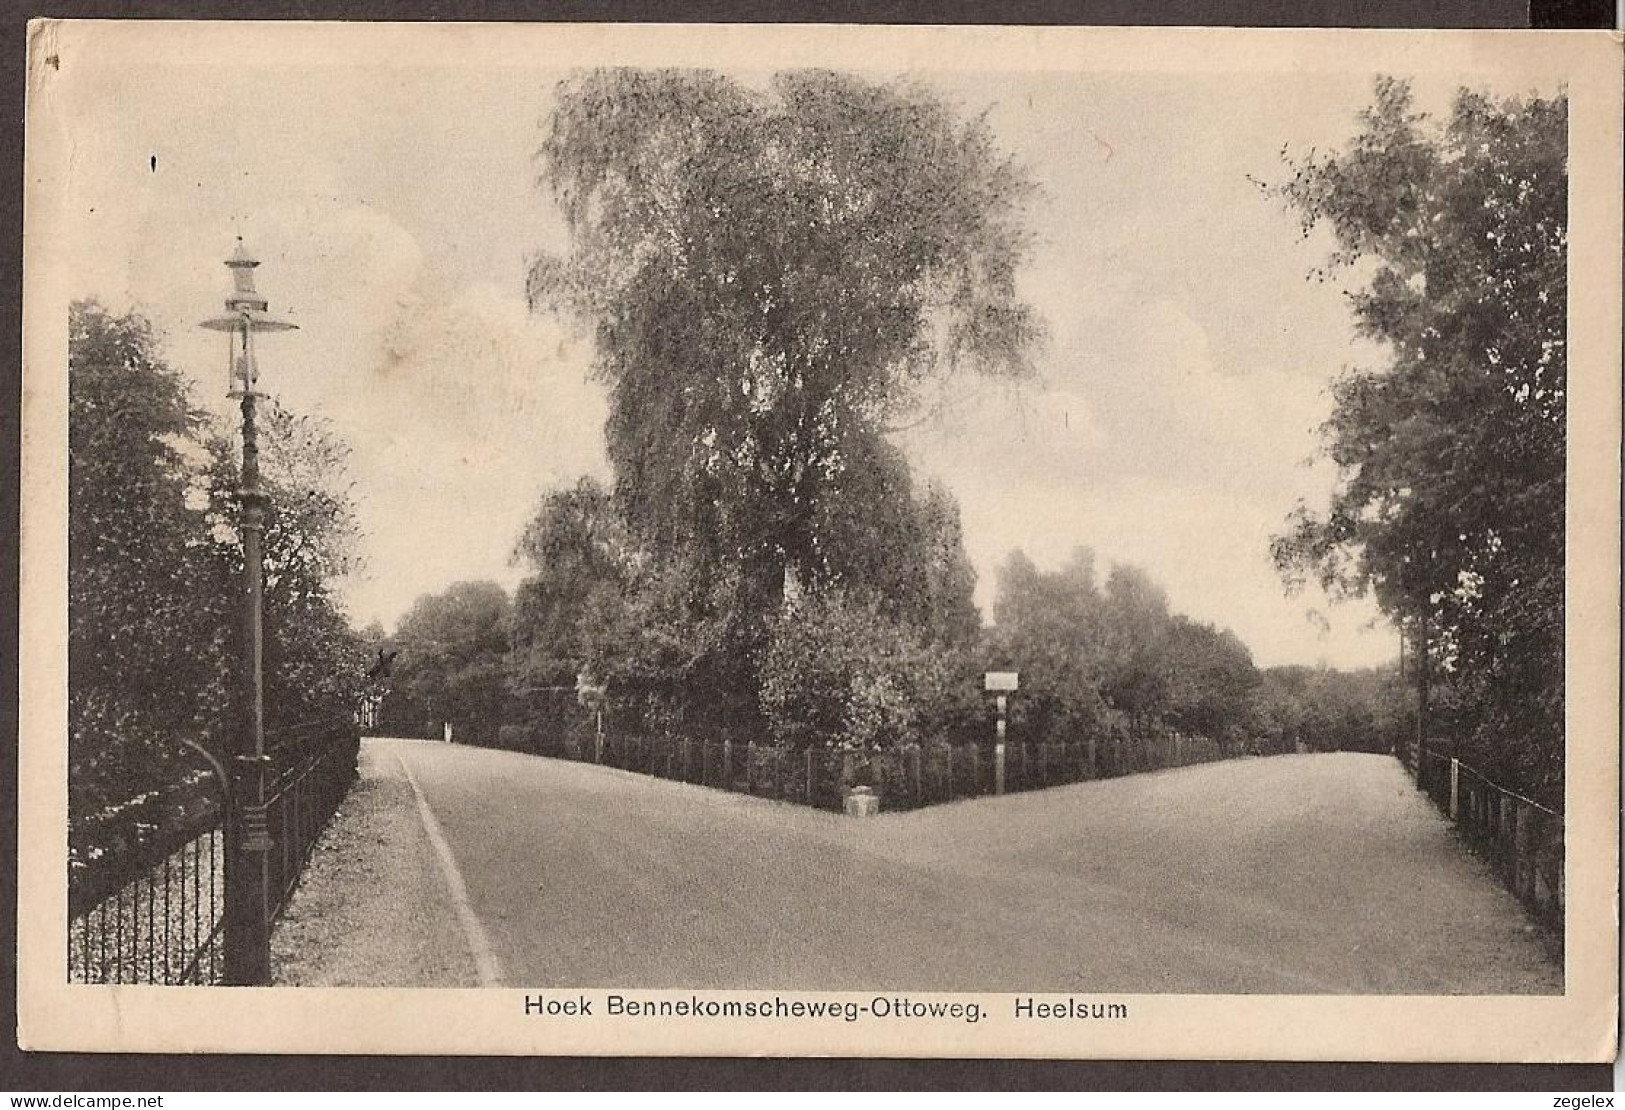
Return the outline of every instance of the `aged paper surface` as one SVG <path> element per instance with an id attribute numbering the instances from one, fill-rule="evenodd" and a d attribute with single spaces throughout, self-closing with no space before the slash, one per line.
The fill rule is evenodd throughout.
<path id="1" fill-rule="evenodd" d="M 475 1054 L 993 1056 L 1044 1058 L 1344 1059 L 1520 1062 L 1608 1060 L 1615 1052 L 1618 803 L 1621 39 L 1607 34 L 976 28 L 225 24 L 39 21 L 30 32 L 26 185 L 18 1034 L 23 1048 L 85 1051 Z M 1566 87 L 1570 101 L 1567 711 L 1567 910 L 1561 994 L 1436 996 L 1413 993 L 1100 994 L 1079 983 L 1076 998 L 1127 1007 L 1124 1021 L 1034 1020 L 1017 1016 L 1018 998 L 1064 1004 L 1055 982 L 1009 985 L 1005 994 L 910 991 L 904 982 L 829 993 L 750 982 L 735 990 L 671 990 L 565 979 L 476 989 L 212 988 L 71 984 L 65 958 L 66 333 L 68 302 L 85 294 L 83 273 L 105 275 L 113 289 L 141 289 L 130 273 L 155 264 L 166 244 L 225 229 L 165 223 L 132 194 L 105 236 L 75 205 L 113 170 L 84 135 L 122 134 L 158 148 L 170 122 L 152 89 L 170 82 L 195 102 L 215 74 L 249 79 L 260 97 L 219 107 L 218 124 L 236 143 L 258 132 L 284 144 L 312 124 L 275 94 L 315 75 L 373 72 L 451 74 L 500 97 L 504 81 L 549 86 L 574 69 L 601 66 L 711 68 L 748 75 L 811 67 L 938 79 L 963 92 L 1088 76 L 1175 89 L 1190 81 L 1280 89 L 1282 132 L 1290 137 L 1295 90 L 1329 80 L 1368 84 L 1375 74 L 1398 73 L 1438 87 L 1486 82 L 1501 95 Z M 323 105 L 357 134 L 417 121 L 425 142 L 468 123 L 423 94 L 382 95 L 389 82 L 371 82 L 356 99 Z M 645 1002 L 697 1000 L 720 1015 L 728 1004 L 783 999 L 866 1006 L 864 1019 L 639 1017 L 606 1013 L 610 994 Z M 874 1002 L 897 997 L 979 1007 L 980 1020 L 882 1020 Z M 347 152 L 328 127 L 307 154 L 316 171 L 310 211 L 318 211 L 324 183 L 342 193 Z M 535 997 L 591 1000 L 590 1016 L 526 1014 Z M 1084 130 L 1079 142 L 1110 150 L 1133 137 Z M 1041 275 L 1053 298 L 1069 275 Z M 537 132 L 524 129 L 514 141 L 532 146 Z M 254 230 L 251 211 L 228 215 Z M 186 274 L 212 290 L 217 276 Z"/>

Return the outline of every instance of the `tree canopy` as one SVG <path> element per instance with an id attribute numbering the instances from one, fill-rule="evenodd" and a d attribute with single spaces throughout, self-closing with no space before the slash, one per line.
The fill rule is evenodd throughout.
<path id="1" fill-rule="evenodd" d="M 71 305 L 69 317 L 69 511 L 68 516 L 70 819 L 76 821 L 178 783 L 193 760 L 179 738 L 221 748 L 226 731 L 240 724 L 241 559 L 235 530 L 237 473 L 231 436 L 191 402 L 186 379 L 167 363 L 149 323 L 138 315 L 116 315 L 89 301 Z M 265 535 L 267 582 L 265 597 L 267 711 L 273 743 L 278 729 L 353 713 L 364 666 L 361 649 L 331 591 L 336 578 L 356 566 L 358 537 L 344 474 L 344 450 L 324 424 L 269 406 L 263 428 L 263 481 L 273 507 Z"/>
<path id="2" fill-rule="evenodd" d="M 493 739 L 504 720 L 508 696 L 511 600 L 500 584 L 487 581 L 458 582 L 439 593 L 420 596 L 401 619 L 391 645 L 399 653 L 394 665 L 393 689 L 398 696 L 386 700 L 384 709 L 389 724 L 414 731 L 433 730 L 448 721 L 454 725 L 454 737 L 478 743 Z"/>
<path id="3" fill-rule="evenodd" d="M 594 655 L 607 607 L 615 606 L 635 570 L 636 558 L 622 518 L 609 491 L 596 479 L 583 477 L 575 485 L 546 492 L 516 545 L 513 560 L 527 566 L 532 573 L 517 588 L 513 602 L 512 635 L 515 657 L 514 692 L 520 695 L 572 684 Z"/>
<path id="4" fill-rule="evenodd" d="M 1040 329 L 1016 291 L 1016 272 L 1029 244 L 1022 217 L 1031 182 L 996 146 L 984 119 L 961 120 L 937 98 L 917 88 L 811 70 L 779 74 L 762 90 L 707 72 L 600 70 L 563 83 L 541 153 L 542 178 L 564 213 L 573 242 L 567 256 L 539 258 L 530 275 L 531 304 L 575 313 L 594 327 L 598 371 L 613 390 L 607 436 L 618 495 L 634 533 L 667 551 L 688 546 L 744 566 L 747 587 L 773 598 L 783 582 L 838 578 L 838 546 L 820 525 L 878 454 L 886 419 L 911 408 L 928 382 L 968 370 L 1022 376 Z"/>
<path id="5" fill-rule="evenodd" d="M 362 640 L 352 628 L 335 591 L 340 580 L 362 569 L 361 530 L 355 511 L 348 468 L 349 450 L 326 419 L 293 412 L 269 396 L 258 399 L 258 422 L 261 446 L 261 483 L 272 507 L 262 534 L 267 726 L 274 740 L 278 730 L 345 716 L 353 711 L 358 694 L 357 675 L 363 664 Z M 231 564 L 234 584 L 242 572 L 236 527 L 237 449 L 227 437 L 217 436 L 213 443 L 211 533 L 218 545 L 218 557 Z"/>
<path id="6" fill-rule="evenodd" d="M 1097 580 L 1095 553 L 1080 547 L 1063 566 L 1053 572 L 1041 572 L 1022 551 L 1014 551 L 1000 568 L 991 658 L 1022 673 L 1022 692 L 1016 703 L 1027 736 L 1049 740 L 1068 740 L 1117 728 L 1166 727 L 1232 744 L 1250 739 L 1254 728 L 1253 698 L 1259 679 L 1249 651 L 1234 634 L 1171 612 L 1165 592 L 1140 567 L 1113 563 L 1102 586 Z"/>
<path id="7" fill-rule="evenodd" d="M 1341 671 L 1298 665 L 1262 669 L 1256 696 L 1258 728 L 1278 749 L 1289 750 L 1300 744 L 1308 750 L 1370 751 L 1388 755 L 1407 743 L 1414 728 L 1415 707 L 1396 666 L 1353 671 Z"/>
<path id="8" fill-rule="evenodd" d="M 1463 89 L 1443 121 L 1419 112 L 1406 83 L 1384 78 L 1348 149 L 1297 159 L 1292 177 L 1273 191 L 1300 215 L 1305 235 L 1322 225 L 1338 243 L 1321 277 L 1354 276 L 1350 302 L 1358 332 L 1385 345 L 1389 361 L 1380 367 L 1346 371 L 1334 387 L 1335 410 L 1322 432 L 1342 479 L 1326 512 L 1300 506 L 1272 549 L 1290 583 L 1312 573 L 1333 593 L 1370 593 L 1425 653 L 1419 673 L 1435 670 L 1469 693 L 1479 718 L 1467 727 L 1483 758 L 1518 774 L 1527 788 L 1560 789 L 1562 756 L 1566 377 L 1567 97 L 1496 100 Z"/>
<path id="9" fill-rule="evenodd" d="M 69 319 L 68 677 L 71 811 L 79 816 L 172 781 L 186 757 L 174 734 L 200 739 L 220 723 L 219 695 L 229 690 L 237 610 L 231 606 L 231 566 L 219 557 L 208 519 L 209 487 L 203 470 L 209 458 L 207 417 L 190 403 L 183 377 L 164 362 L 149 323 L 140 317 L 113 315 L 93 302 L 73 304 Z"/>

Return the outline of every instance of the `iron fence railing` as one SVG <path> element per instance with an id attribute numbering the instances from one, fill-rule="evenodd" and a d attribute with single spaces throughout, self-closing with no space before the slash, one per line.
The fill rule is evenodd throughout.
<path id="1" fill-rule="evenodd" d="M 266 793 L 274 847 L 269 858 L 272 917 L 277 916 L 287 904 L 320 835 L 355 779 L 360 740 L 359 729 L 352 720 L 318 722 L 288 730 L 268 732 L 267 738 L 274 771 Z"/>
<path id="2" fill-rule="evenodd" d="M 115 817 L 83 822 L 71 833 L 68 884 L 68 977 L 70 982 L 193 985 L 219 983 L 225 964 L 226 789 L 213 770 L 187 781 L 186 788 L 121 808 Z M 355 777 L 359 735 L 353 721 L 316 722 L 266 734 L 272 763 L 268 810 L 274 847 L 270 857 L 272 915 L 279 914 L 293 891 L 314 844 Z"/>
<path id="3" fill-rule="evenodd" d="M 548 756 L 603 764 L 639 773 L 832 810 L 842 809 L 847 790 L 858 785 L 871 787 L 887 810 L 907 809 L 994 793 L 998 787 L 992 744 L 911 744 L 877 752 L 822 747 L 793 751 L 774 745 L 724 739 L 606 733 L 602 740 L 576 733 L 533 733 L 522 738 L 507 730 L 510 739 L 503 745 Z M 1212 739 L 1169 732 L 1117 734 L 1071 743 L 1008 742 L 1005 746 L 1004 791 L 1010 793 L 1211 761 L 1242 753 L 1228 752 Z"/>
<path id="4" fill-rule="evenodd" d="M 1438 751 L 1412 747 L 1412 760 L 1420 786 L 1498 877 L 1536 919 L 1551 927 L 1560 943 L 1565 912 L 1565 847 L 1563 813 L 1497 783 L 1473 766 Z"/>
<path id="5" fill-rule="evenodd" d="M 223 804 L 210 801 L 193 812 L 144 806 L 81 831 L 70 857 L 68 965 L 69 981 L 103 983 L 195 984 L 215 982 L 223 966 L 222 949 L 224 869 Z"/>

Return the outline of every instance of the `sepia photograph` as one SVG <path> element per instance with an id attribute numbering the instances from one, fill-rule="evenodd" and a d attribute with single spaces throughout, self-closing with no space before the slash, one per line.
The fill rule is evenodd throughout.
<path id="1" fill-rule="evenodd" d="M 22 1027 L 24 1046 L 114 1050 L 1102 1055 L 1612 1058 L 1617 975 L 1620 44 L 1616 36 L 966 29 L 37 23 L 30 34 L 24 427 Z"/>

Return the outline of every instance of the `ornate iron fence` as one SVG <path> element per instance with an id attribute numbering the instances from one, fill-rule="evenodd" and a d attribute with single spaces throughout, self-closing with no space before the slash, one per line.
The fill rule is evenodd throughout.
<path id="1" fill-rule="evenodd" d="M 68 977 L 73 982 L 115 983 L 200 984 L 216 981 L 223 965 L 221 945 L 224 879 L 223 802 L 207 801 L 191 813 L 174 805 L 143 804 L 81 831 L 70 855 Z"/>
<path id="2" fill-rule="evenodd" d="M 267 730 L 267 747 L 273 761 L 274 775 L 268 788 L 268 809 L 274 847 L 270 857 L 272 917 L 280 914 L 294 890 L 322 830 L 338 808 L 356 776 L 360 738 L 359 727 L 350 719 L 338 721 L 319 722 L 287 730 Z"/>
<path id="3" fill-rule="evenodd" d="M 190 985 L 218 983 L 224 968 L 226 789 L 213 769 L 186 782 L 186 789 L 123 808 L 115 818 L 86 823 L 74 831 L 69 860 L 68 979 L 73 982 Z M 274 774 L 269 809 L 274 848 L 271 857 L 273 915 L 281 913 L 320 834 L 355 778 L 360 735 L 352 720 L 313 723 L 268 733 Z"/>

